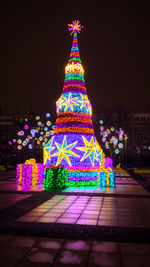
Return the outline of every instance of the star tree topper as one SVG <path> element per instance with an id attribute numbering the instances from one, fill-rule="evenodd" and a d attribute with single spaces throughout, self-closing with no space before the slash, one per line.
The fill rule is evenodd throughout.
<path id="1" fill-rule="evenodd" d="M 79 20 L 75 20 L 71 22 L 73 23 L 72 24 L 68 24 L 69 28 L 68 26 L 68 31 L 71 31 L 70 35 L 71 35 L 75 32 L 81 33 L 80 32 L 82 27 L 83 28 L 83 26 L 81 26 L 81 25 Z"/>

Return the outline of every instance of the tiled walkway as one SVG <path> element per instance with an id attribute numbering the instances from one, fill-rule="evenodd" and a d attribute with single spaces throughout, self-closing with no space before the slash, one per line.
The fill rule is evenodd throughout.
<path id="1" fill-rule="evenodd" d="M 6 235 L 0 235 L 0 266 L 28 267 L 41 266 L 84 266 L 92 267 L 96 266 L 107 267 L 128 267 L 132 266 L 137 267 L 150 267 L 150 244 L 145 244 L 150 242 L 150 193 L 132 177 L 127 172 L 120 169 L 116 171 L 116 187 L 112 190 L 108 189 L 103 191 L 100 187 L 78 188 L 70 188 L 57 192 L 43 192 L 43 186 L 26 187 L 16 186 L 13 173 L 5 175 L 0 173 L 0 232 L 5 231 Z M 52 236 L 56 238 L 43 238 L 43 236 Z M 111 240 L 117 241 L 115 242 L 101 242 Z M 26 237 L 22 237 L 23 232 Z M 7 235 L 11 232 L 13 235 Z M 122 243 L 124 241 L 129 243 Z"/>
<path id="2" fill-rule="evenodd" d="M 23 221 L 53 223 L 61 223 L 93 225 L 101 225 L 135 227 L 149 227 L 150 223 L 150 199 L 139 199 L 141 198 L 134 199 L 122 198 L 110 197 L 106 197 L 74 196 L 68 196 L 60 195 L 54 197 L 40 205 L 26 214 L 22 217 L 17 220 L 19 221 Z"/>

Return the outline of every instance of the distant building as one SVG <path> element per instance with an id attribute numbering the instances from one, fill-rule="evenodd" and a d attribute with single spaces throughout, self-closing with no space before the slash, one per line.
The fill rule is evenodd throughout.
<path id="1" fill-rule="evenodd" d="M 0 115 L 0 165 L 2 165 L 6 164 L 6 160 L 8 159 L 9 153 L 9 149 L 8 142 L 9 138 L 11 138 L 12 131 L 13 127 L 13 120 L 12 116 L 8 116 Z"/>

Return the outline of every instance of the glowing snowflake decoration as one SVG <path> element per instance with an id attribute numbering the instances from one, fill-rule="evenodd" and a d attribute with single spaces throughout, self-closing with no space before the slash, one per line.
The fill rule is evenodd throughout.
<path id="1" fill-rule="evenodd" d="M 52 146 L 52 145 L 54 137 L 52 137 L 45 147 L 44 150 L 44 165 L 45 165 L 48 158 L 50 160 L 51 157 L 50 156 L 51 149 L 52 150 L 56 147 Z"/>
<path id="2" fill-rule="evenodd" d="M 58 166 L 64 158 L 66 160 L 70 167 L 71 165 L 70 156 L 77 157 L 79 157 L 79 155 L 78 155 L 72 151 L 72 148 L 76 145 L 77 141 L 74 142 L 69 145 L 67 145 L 67 140 L 65 135 L 61 146 L 59 143 L 55 142 L 55 144 L 57 148 L 57 152 L 50 156 L 53 156 L 51 157 L 58 156 L 56 166 Z"/>
<path id="3" fill-rule="evenodd" d="M 80 109 L 84 108 L 85 106 L 87 109 L 87 105 L 89 105 L 89 101 L 87 97 L 87 95 L 80 94 L 81 100 L 78 100 L 78 103 L 82 104 L 80 105 Z"/>
<path id="4" fill-rule="evenodd" d="M 84 155 L 82 157 L 80 161 L 82 162 L 88 157 L 90 157 L 91 162 L 94 167 L 95 163 L 95 159 L 96 160 L 98 161 L 97 150 L 94 139 L 92 136 L 90 142 L 83 136 L 82 136 L 85 146 L 83 147 L 76 147 L 76 149 L 78 149 L 82 151 L 84 151 Z"/>
<path id="5" fill-rule="evenodd" d="M 78 97 L 72 97 L 72 95 L 70 92 L 68 97 L 69 98 L 67 98 L 63 96 L 64 103 L 63 101 L 62 106 L 66 106 L 65 107 L 64 111 L 68 111 L 66 110 L 71 109 L 71 111 L 74 111 L 74 106 L 77 105 L 78 107 L 77 99 L 78 101 Z"/>
<path id="6" fill-rule="evenodd" d="M 63 101 L 64 103 L 63 95 L 61 95 L 61 96 L 56 103 L 57 114 L 59 111 L 62 107 Z"/>
<path id="7" fill-rule="evenodd" d="M 72 24 L 68 24 L 69 28 L 68 26 L 68 31 L 71 31 L 71 35 L 70 33 L 71 36 L 74 32 L 76 32 L 80 33 L 82 27 L 83 28 L 83 26 L 81 26 L 81 25 L 79 20 L 75 20 L 71 22 L 73 23 Z"/>

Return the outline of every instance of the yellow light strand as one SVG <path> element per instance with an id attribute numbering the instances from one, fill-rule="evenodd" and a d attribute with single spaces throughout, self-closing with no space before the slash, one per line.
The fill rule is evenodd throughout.
<path id="1" fill-rule="evenodd" d="M 19 178 L 19 184 L 21 184 L 22 180 L 22 164 L 20 164 L 19 169 L 20 167 Z"/>

